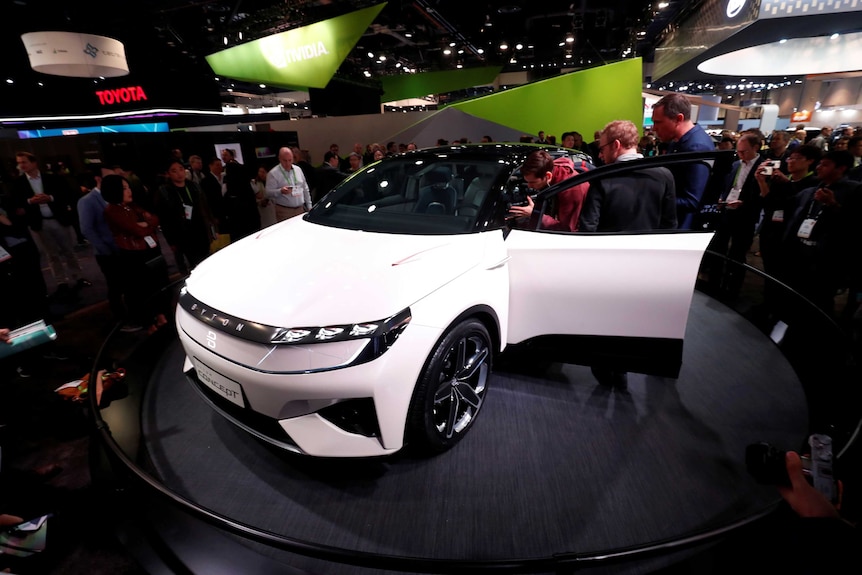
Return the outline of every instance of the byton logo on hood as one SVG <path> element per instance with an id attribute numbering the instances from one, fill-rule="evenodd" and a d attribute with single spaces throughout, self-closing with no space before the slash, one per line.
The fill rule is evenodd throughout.
<path id="1" fill-rule="evenodd" d="M 739 15 L 745 5 L 746 0 L 729 0 L 726 10 L 726 14 L 728 18 L 734 18 Z"/>

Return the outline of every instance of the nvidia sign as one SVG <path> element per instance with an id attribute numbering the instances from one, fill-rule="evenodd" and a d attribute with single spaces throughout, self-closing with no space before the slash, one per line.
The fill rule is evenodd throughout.
<path id="1" fill-rule="evenodd" d="M 324 88 L 362 35 L 387 3 L 377 5 L 304 27 L 287 31 L 218 52 L 205 57 L 216 75 L 251 82 L 259 82 L 275 86 Z"/>

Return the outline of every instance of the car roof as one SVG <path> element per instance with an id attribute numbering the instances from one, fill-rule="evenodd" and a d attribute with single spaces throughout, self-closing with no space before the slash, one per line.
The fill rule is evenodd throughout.
<path id="1" fill-rule="evenodd" d="M 590 161 L 589 156 L 580 151 L 552 145 L 524 143 L 499 143 L 460 144 L 418 149 L 388 157 L 382 159 L 383 162 L 406 158 L 406 157 L 431 160 L 447 159 L 448 160 L 457 159 L 469 161 L 474 160 L 486 160 L 512 162 L 523 162 L 524 158 L 532 152 L 538 150 L 546 150 L 553 156 L 573 155 L 583 157 L 585 161 Z"/>

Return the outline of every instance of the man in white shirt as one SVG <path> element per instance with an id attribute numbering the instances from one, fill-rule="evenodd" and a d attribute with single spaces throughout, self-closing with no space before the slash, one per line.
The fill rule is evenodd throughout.
<path id="1" fill-rule="evenodd" d="M 302 170 L 293 163 L 294 158 L 290 148 L 284 147 L 279 150 L 279 164 L 269 171 L 266 181 L 266 196 L 272 200 L 275 206 L 276 214 L 276 220 L 280 222 L 303 213 L 311 209 L 312 205 L 310 191 Z"/>
<path id="2" fill-rule="evenodd" d="M 709 249 L 726 255 L 730 259 L 743 264 L 753 241 L 756 225 L 762 205 L 759 185 L 755 177 L 756 170 L 763 158 L 758 154 L 761 141 L 757 134 L 744 131 L 737 142 L 737 155 L 739 160 L 732 165 L 724 193 L 720 197 L 719 203 L 724 209 L 721 222 Z M 732 300 L 737 296 L 741 287 L 745 271 L 741 265 L 729 264 L 722 281 L 723 295 Z M 711 276 L 710 281 L 715 285 L 715 281 Z"/>

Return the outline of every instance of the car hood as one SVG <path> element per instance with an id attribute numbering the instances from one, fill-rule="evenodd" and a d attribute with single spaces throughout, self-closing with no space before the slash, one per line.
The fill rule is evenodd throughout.
<path id="1" fill-rule="evenodd" d="M 334 228 L 311 223 L 297 216 L 226 247 L 200 263 L 187 280 L 186 287 L 191 295 L 213 309 L 249 321 L 278 326 L 302 327 L 382 320 L 404 309 L 480 263 L 484 251 L 482 234 L 440 235 L 436 236 L 384 234 Z"/>

